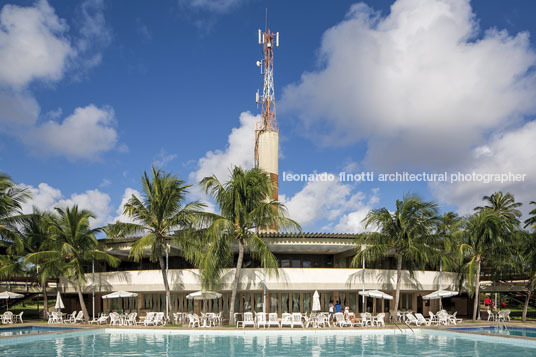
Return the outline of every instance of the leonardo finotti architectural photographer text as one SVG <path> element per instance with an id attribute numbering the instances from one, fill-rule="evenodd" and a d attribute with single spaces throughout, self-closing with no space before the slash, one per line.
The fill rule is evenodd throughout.
<path id="1" fill-rule="evenodd" d="M 522 182 L 526 180 L 527 174 L 515 173 L 510 172 L 506 173 L 476 173 L 478 172 L 464 173 L 460 172 L 452 173 L 445 172 L 441 173 L 431 173 L 425 172 L 415 173 L 405 172 L 383 173 L 376 173 L 372 171 L 366 171 L 368 172 L 354 173 L 341 172 L 337 174 L 325 172 L 321 173 L 299 174 L 283 172 L 282 177 L 282 181 L 295 181 L 299 182 L 320 181 L 362 182 L 372 182 L 376 181 L 381 182 L 448 182 L 452 183 L 461 182 L 478 182 L 487 183 L 498 182 L 502 183 L 509 182 Z"/>

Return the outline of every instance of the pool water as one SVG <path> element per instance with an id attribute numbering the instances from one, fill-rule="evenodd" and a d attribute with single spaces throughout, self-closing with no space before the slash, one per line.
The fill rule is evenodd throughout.
<path id="1" fill-rule="evenodd" d="M 0 355 L 11 356 L 26 356 L 33 355 L 46 356 L 69 355 L 102 356 L 226 356 L 352 356 L 358 355 L 375 356 L 470 356 L 479 355 L 488 357 L 509 355 L 514 356 L 536 356 L 536 342 L 526 341 L 510 343 L 504 338 L 494 338 L 506 343 L 500 343 L 489 336 L 485 336 L 435 331 L 420 331 L 404 334 L 381 330 L 369 330 L 365 332 L 348 330 L 326 330 L 319 334 L 306 331 L 272 331 L 265 333 L 258 330 L 242 332 L 233 331 L 216 334 L 210 332 L 202 333 L 167 330 L 124 330 L 100 329 L 56 335 L 46 335 L 8 339 L 0 339 Z"/>
<path id="2" fill-rule="evenodd" d="M 531 337 L 536 338 L 536 328 L 511 327 L 507 327 L 506 329 L 502 327 L 488 326 L 481 327 L 461 328 L 452 329 L 455 330 L 465 331 L 472 332 L 476 332 L 493 334 L 506 335 L 527 337 Z"/>
<path id="3" fill-rule="evenodd" d="M 19 327 L 4 327 L 0 328 L 0 337 L 13 336 L 31 334 L 37 334 L 51 332 L 55 332 L 69 330 L 77 330 L 76 328 L 62 327 L 35 326 L 23 326 Z"/>

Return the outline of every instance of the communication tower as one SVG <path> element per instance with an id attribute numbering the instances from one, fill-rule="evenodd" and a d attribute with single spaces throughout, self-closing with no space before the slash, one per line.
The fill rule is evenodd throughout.
<path id="1" fill-rule="evenodd" d="M 274 190 L 272 199 L 278 200 L 278 127 L 276 117 L 276 111 L 274 89 L 273 63 L 274 57 L 274 48 L 279 47 L 279 32 L 274 33 L 270 29 L 266 28 L 264 32 L 258 29 L 258 43 L 262 46 L 264 58 L 256 62 L 264 79 L 263 92 L 261 96 L 257 90 L 256 97 L 256 103 L 261 105 L 261 120 L 256 124 L 255 139 L 255 166 L 268 172 L 274 184 Z"/>

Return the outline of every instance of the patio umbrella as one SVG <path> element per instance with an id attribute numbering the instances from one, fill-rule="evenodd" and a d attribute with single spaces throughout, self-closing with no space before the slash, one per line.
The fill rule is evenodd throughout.
<path id="1" fill-rule="evenodd" d="M 313 312 L 317 312 L 321 311 L 320 296 L 318 292 L 319 291 L 315 291 L 313 295 L 313 301 L 312 310 Z"/>
<path id="2" fill-rule="evenodd" d="M 221 293 L 210 291 L 199 291 L 188 294 L 186 297 L 187 299 L 200 300 L 206 300 L 217 299 L 221 297 L 222 295 Z M 204 309 L 206 312 L 206 304 L 202 304 L 204 305 Z"/>
<path id="3" fill-rule="evenodd" d="M 440 310 L 442 307 L 442 298 L 445 297 L 450 297 L 458 295 L 458 292 L 454 291 L 440 290 L 436 291 L 422 297 L 422 299 L 426 300 L 430 300 L 439 299 L 440 305 Z"/>
<path id="4" fill-rule="evenodd" d="M 136 293 L 125 291 L 117 291 L 103 296 L 102 295 L 102 299 L 122 298 L 136 297 L 139 295 Z"/>
<path id="5" fill-rule="evenodd" d="M 60 310 L 64 308 L 65 308 L 64 304 L 61 297 L 60 291 L 58 289 L 57 294 L 55 308 L 56 310 Z"/>
<path id="6" fill-rule="evenodd" d="M 24 297 L 24 295 L 7 291 L 0 293 L 0 299 L 5 299 L 6 301 L 6 312 L 9 308 L 8 303 L 9 299 L 16 299 Z"/>
<path id="7" fill-rule="evenodd" d="M 392 296 L 385 293 L 381 291 L 377 290 L 367 290 L 365 291 L 359 291 L 359 294 L 362 295 L 366 297 L 370 297 L 383 299 L 392 300 L 393 298 Z"/>

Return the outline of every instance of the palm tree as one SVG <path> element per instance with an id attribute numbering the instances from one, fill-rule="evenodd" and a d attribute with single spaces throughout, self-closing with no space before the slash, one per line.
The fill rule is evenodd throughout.
<path id="1" fill-rule="evenodd" d="M 520 218 L 522 214 L 518 207 L 522 206 L 522 203 L 516 202 L 514 196 L 508 192 L 504 195 L 500 190 L 489 196 L 484 196 L 483 200 L 489 204 L 485 206 L 479 206 L 474 209 L 475 211 L 480 212 L 484 210 L 491 210 L 497 213 L 498 216 L 507 223 L 511 231 L 520 224 L 519 218 Z"/>
<path id="2" fill-rule="evenodd" d="M 464 243 L 460 244 L 459 249 L 460 253 L 468 259 L 467 268 L 469 276 L 469 282 L 473 287 L 474 297 L 473 320 L 477 320 L 477 312 L 479 304 L 480 288 L 479 290 L 481 267 L 483 262 L 493 257 L 497 250 L 504 246 L 504 243 L 502 231 L 504 227 L 500 217 L 494 210 L 482 210 L 475 214 L 468 219 L 465 231 Z"/>
<path id="3" fill-rule="evenodd" d="M 441 253 L 441 262 L 452 271 L 457 273 L 458 287 L 458 292 L 462 289 L 465 273 L 463 256 L 460 255 L 458 248 L 462 241 L 463 235 L 462 227 L 465 220 L 456 213 L 452 212 L 446 212 L 439 219 L 437 227 L 438 243 Z"/>
<path id="4" fill-rule="evenodd" d="M 171 301 L 170 289 L 164 257 L 170 240 L 174 238 L 178 231 L 184 230 L 188 231 L 192 227 L 202 223 L 208 215 L 200 211 L 206 206 L 202 203 L 196 201 L 183 205 L 184 201 L 191 185 L 187 185 L 175 176 L 153 168 L 151 178 L 145 172 L 142 178 L 143 200 L 133 195 L 124 207 L 124 213 L 135 222 L 131 223 L 116 222 L 105 229 L 111 238 L 122 236 L 133 236 L 138 238 L 131 248 L 129 256 L 139 262 L 143 257 L 144 251 L 149 247 L 151 251 L 150 260 L 159 262 L 166 294 L 167 302 Z M 183 255 L 187 255 L 188 244 L 181 245 Z M 169 317 L 170 303 L 165 314 Z M 180 241 L 184 244 L 186 240 Z"/>
<path id="5" fill-rule="evenodd" d="M 233 261 L 233 245 L 238 244 L 238 258 L 233 280 L 230 307 L 230 324 L 234 324 L 234 311 L 235 303 L 244 255 L 245 247 L 252 257 L 260 261 L 261 265 L 271 273 L 277 270 L 277 260 L 263 240 L 259 237 L 258 232 L 270 227 L 277 227 L 282 230 L 299 231 L 300 227 L 297 223 L 286 217 L 286 207 L 279 202 L 271 200 L 273 189 L 273 183 L 266 172 L 258 168 L 246 170 L 236 166 L 232 169 L 230 179 L 223 184 L 214 176 L 203 178 L 200 183 L 208 194 L 214 198 L 220 209 L 220 215 L 216 217 L 206 232 L 207 248 L 200 262 L 204 285 L 208 286 L 219 279 L 223 269 L 228 267 Z"/>
<path id="6" fill-rule="evenodd" d="M 103 261 L 112 266 L 118 266 L 119 259 L 99 250 L 97 240 L 95 234 L 102 230 L 99 228 L 90 228 L 89 219 L 95 218 L 94 214 L 87 210 L 79 210 L 76 205 L 72 207 L 64 209 L 56 208 L 57 214 L 52 215 L 48 229 L 50 238 L 41 251 L 28 254 L 27 261 L 34 264 L 42 264 L 46 266 L 53 266 L 60 267 L 63 276 L 73 283 L 78 294 L 80 303 L 85 319 L 89 321 L 89 315 L 82 294 L 82 286 L 85 281 L 85 266 L 94 261 Z"/>
<path id="7" fill-rule="evenodd" d="M 358 236 L 355 241 L 356 247 L 360 251 L 354 257 L 351 263 L 353 267 L 358 267 L 363 257 L 373 260 L 377 260 L 387 256 L 394 256 L 397 264 L 397 274 L 394 313 L 396 315 L 398 309 L 403 262 L 411 274 L 417 268 L 423 269 L 426 263 L 437 260 L 439 253 L 435 246 L 437 237 L 433 233 L 437 220 L 437 204 L 433 202 L 424 202 L 418 195 L 410 194 L 404 196 L 402 200 L 396 200 L 396 212 L 391 212 L 386 208 L 375 209 L 370 211 L 364 220 L 367 228 L 373 226 L 379 230 Z"/>
<path id="8" fill-rule="evenodd" d="M 536 250 L 533 248 L 536 247 L 536 233 L 534 232 L 530 233 L 526 231 L 519 231 L 516 235 L 516 240 L 514 245 L 516 249 L 516 254 L 511 259 L 518 263 L 517 265 L 517 272 L 527 276 L 526 294 L 522 316 L 522 321 L 526 321 L 526 319 L 529 303 L 533 293 L 536 288 Z"/>
<path id="9" fill-rule="evenodd" d="M 8 254 L 16 255 L 24 249 L 21 238 L 16 232 L 16 225 L 20 222 L 23 217 L 21 213 L 22 203 L 31 196 L 26 189 L 14 184 L 10 177 L 4 174 L 0 173 L 0 239 L 8 244 Z"/>
<path id="10" fill-rule="evenodd" d="M 49 228 L 52 223 L 52 214 L 47 211 L 41 211 L 34 208 L 33 213 L 27 216 L 20 224 L 19 233 L 22 238 L 25 249 L 25 255 L 48 249 L 50 244 L 51 236 Z M 44 261 L 40 264 L 30 267 L 26 266 L 26 272 L 31 274 L 37 277 L 41 284 L 44 301 L 43 317 L 46 318 L 48 310 L 47 281 L 51 278 L 55 278 L 61 276 L 62 268 L 58 263 L 53 263 Z"/>
<path id="11" fill-rule="evenodd" d="M 536 208 L 535 208 L 528 213 L 532 216 L 525 220 L 525 225 L 524 227 L 526 228 L 530 226 L 534 228 L 536 228 Z M 535 205 L 536 205 L 536 201 L 531 201 L 530 204 Z"/>

